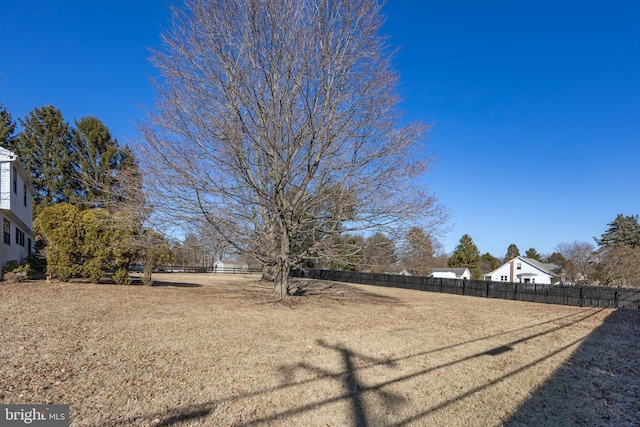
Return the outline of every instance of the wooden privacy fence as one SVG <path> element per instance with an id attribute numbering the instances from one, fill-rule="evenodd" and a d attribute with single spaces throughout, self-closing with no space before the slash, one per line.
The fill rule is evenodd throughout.
<path id="1" fill-rule="evenodd" d="M 410 276 L 341 271 L 305 269 L 292 271 L 292 276 L 368 285 L 389 287 L 481 297 L 586 307 L 611 308 L 623 308 L 640 309 L 640 289 L 636 289 L 590 286 L 568 286 L 546 285 L 527 283 L 513 283 Z"/>

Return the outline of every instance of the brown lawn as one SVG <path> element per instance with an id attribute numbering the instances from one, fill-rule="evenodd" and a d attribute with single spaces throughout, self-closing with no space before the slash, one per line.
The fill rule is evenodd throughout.
<path id="1" fill-rule="evenodd" d="M 158 287 L 33 282 L 18 284 L 0 283 L 0 403 L 31 403 L 70 404 L 71 426 L 413 426 L 584 425 L 631 426 L 640 424 L 639 312 L 580 308 L 303 280 L 298 280 L 305 295 L 275 304 L 268 285 L 261 284 L 256 276 L 157 274 Z"/>

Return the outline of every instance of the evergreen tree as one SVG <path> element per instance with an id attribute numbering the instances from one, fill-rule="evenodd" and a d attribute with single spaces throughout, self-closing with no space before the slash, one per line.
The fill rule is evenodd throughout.
<path id="1" fill-rule="evenodd" d="M 525 257 L 536 260 L 537 261 L 542 262 L 542 257 L 534 248 L 530 248 L 526 251 L 525 256 Z"/>
<path id="2" fill-rule="evenodd" d="M 333 237 L 323 248 L 325 253 L 321 259 L 328 268 L 347 271 L 357 271 L 363 268 L 363 248 L 365 245 L 365 241 L 364 237 L 358 234 L 353 234 L 346 233 Z"/>
<path id="3" fill-rule="evenodd" d="M 73 160 L 78 181 L 82 184 L 78 196 L 83 201 L 94 207 L 103 206 L 113 196 L 114 174 L 120 167 L 128 154 L 119 147 L 117 140 L 113 139 L 108 128 L 98 119 L 94 117 L 84 117 L 75 122 L 76 128 L 73 133 L 72 143 L 75 156 Z"/>
<path id="4" fill-rule="evenodd" d="M 128 267 L 140 254 L 139 236 L 134 235 L 129 228 L 123 227 L 120 220 L 105 209 L 93 209 L 81 211 L 78 207 L 67 203 L 59 203 L 44 208 L 34 221 L 34 231 L 46 241 L 47 267 L 47 275 L 64 280 L 68 280 L 75 276 L 87 277 L 96 283 L 108 269 L 115 267 L 113 278 L 116 283 L 125 284 L 130 282 Z"/>
<path id="5" fill-rule="evenodd" d="M 496 269 L 500 266 L 500 260 L 487 252 L 481 256 L 480 261 L 480 269 L 482 273 L 487 273 L 492 271 Z"/>
<path id="6" fill-rule="evenodd" d="M 12 118 L 11 114 L 8 112 L 4 106 L 0 104 L 0 146 L 10 149 L 13 145 L 13 140 L 15 137 L 14 133 L 15 131 L 15 123 Z"/>
<path id="7" fill-rule="evenodd" d="M 619 214 L 613 222 L 609 223 L 609 227 L 606 232 L 602 234 L 600 239 L 595 239 L 599 247 L 598 254 L 600 262 L 597 268 L 597 275 L 601 283 L 608 286 L 640 287 L 640 241 L 640 225 L 638 221 L 638 215 L 626 216 Z"/>
<path id="8" fill-rule="evenodd" d="M 40 207 L 57 203 L 71 201 L 79 186 L 73 171 L 73 152 L 71 142 L 71 130 L 68 124 L 64 121 L 61 111 L 53 106 L 45 106 L 32 110 L 25 118 L 20 120 L 22 130 L 7 148 L 15 152 L 25 167 L 28 175 L 36 191 L 35 201 Z"/>
<path id="9" fill-rule="evenodd" d="M 505 257 L 504 262 L 506 262 L 518 256 L 520 256 L 520 252 L 518 248 L 515 244 L 510 244 L 507 250 L 506 256 Z"/>
<path id="10" fill-rule="evenodd" d="M 465 234 L 461 238 L 459 243 L 454 250 L 448 262 L 449 267 L 465 267 L 469 269 L 475 279 L 480 276 L 480 254 L 478 249 L 469 235 Z"/>
<path id="11" fill-rule="evenodd" d="M 614 221 L 608 224 L 609 226 L 608 230 L 602 234 L 600 239 L 595 239 L 598 245 L 602 247 L 613 247 L 626 246 L 634 248 L 636 247 L 640 247 L 640 225 L 638 221 L 638 215 L 626 216 L 619 214 Z"/>
<path id="12" fill-rule="evenodd" d="M 33 223 L 34 231 L 46 242 L 47 270 L 47 276 L 66 281 L 82 273 L 82 266 L 86 261 L 83 245 L 85 233 L 80 212 L 75 206 L 65 203 L 61 203 L 44 208 Z"/>
<path id="13" fill-rule="evenodd" d="M 95 284 L 101 279 L 105 272 L 109 270 L 114 263 L 113 250 L 115 238 L 115 231 L 111 226 L 108 210 L 98 208 L 84 211 L 80 213 L 81 225 L 84 231 L 84 237 L 81 245 L 83 257 L 82 275 L 92 280 Z"/>
<path id="14" fill-rule="evenodd" d="M 552 263 L 556 265 L 561 268 L 564 268 L 565 264 L 567 261 L 565 257 L 559 252 L 553 252 L 546 260 L 547 263 Z"/>

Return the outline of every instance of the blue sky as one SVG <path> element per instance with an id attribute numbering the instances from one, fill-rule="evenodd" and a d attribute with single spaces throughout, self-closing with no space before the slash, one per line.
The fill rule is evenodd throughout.
<path id="1" fill-rule="evenodd" d="M 450 229 L 441 239 L 447 251 L 452 251 L 463 234 L 470 234 L 480 251 L 503 257 L 509 244 L 514 242 L 523 252 L 531 246 L 541 253 L 551 253 L 557 244 L 576 240 L 589 241 L 603 233 L 617 214 L 640 214 L 640 23 L 640 3 L 629 1 L 390 1 L 385 8 L 387 20 L 384 30 L 393 46 L 401 48 L 395 60 L 406 118 L 433 123 L 428 142 L 437 159 L 425 180 L 451 214 Z M 52 104 L 61 109 L 67 121 L 90 115 L 100 118 L 123 144 L 135 135 L 135 123 L 145 115 L 140 107 L 152 107 L 154 94 L 147 76 L 155 73 L 148 61 L 148 48 L 159 44 L 159 33 L 170 17 L 165 1 L 112 0 L 107 2 L 22 0 L 2 2 L 0 17 L 0 102 L 18 119 L 37 106 Z"/>

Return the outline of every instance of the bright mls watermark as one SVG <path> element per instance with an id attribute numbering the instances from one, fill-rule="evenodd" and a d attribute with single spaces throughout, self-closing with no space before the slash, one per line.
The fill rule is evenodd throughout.
<path id="1" fill-rule="evenodd" d="M 24 425 L 39 427 L 69 427 L 69 405 L 41 405 L 19 404 L 0 404 L 0 427 L 26 426 Z"/>

